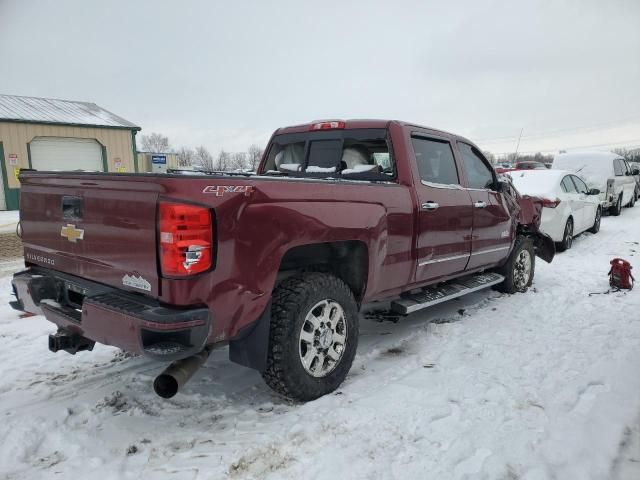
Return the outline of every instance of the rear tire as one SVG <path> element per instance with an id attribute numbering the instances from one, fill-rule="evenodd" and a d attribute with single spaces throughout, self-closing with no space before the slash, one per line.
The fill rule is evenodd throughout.
<path id="1" fill-rule="evenodd" d="M 602 211 L 600 207 L 598 207 L 597 210 L 594 222 L 594 225 L 588 231 L 594 234 L 595 234 L 599 232 L 600 228 L 602 213 Z"/>
<path id="2" fill-rule="evenodd" d="M 496 290 L 506 293 L 512 294 L 518 292 L 526 292 L 531 285 L 534 277 L 535 269 L 535 255 L 533 243 L 529 238 L 522 236 L 518 236 L 513 249 L 506 263 L 495 271 L 505 277 L 505 281 L 496 286 Z"/>
<path id="3" fill-rule="evenodd" d="M 349 371 L 356 352 L 358 340 L 358 308 L 352 292 L 343 281 L 329 274 L 313 272 L 307 272 L 295 275 L 284 280 L 273 293 L 272 310 L 267 366 L 262 376 L 268 386 L 278 393 L 291 399 L 302 401 L 312 400 L 334 391 L 344 380 Z"/>
<path id="4" fill-rule="evenodd" d="M 628 208 L 633 208 L 635 204 L 636 199 L 635 196 L 635 192 L 631 199 L 627 205 Z"/>
<path id="5" fill-rule="evenodd" d="M 571 248 L 573 243 L 573 235 L 574 231 L 573 220 L 570 216 L 566 222 L 563 236 L 563 240 L 556 245 L 556 251 L 563 252 Z"/>
<path id="6" fill-rule="evenodd" d="M 618 216 L 621 214 L 622 208 L 622 195 L 620 195 L 617 200 L 615 204 L 613 206 L 609 207 L 609 211 L 612 216 Z"/>

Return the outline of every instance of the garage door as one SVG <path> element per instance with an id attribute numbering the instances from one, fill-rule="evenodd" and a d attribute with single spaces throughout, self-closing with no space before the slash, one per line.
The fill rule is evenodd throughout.
<path id="1" fill-rule="evenodd" d="M 42 171 L 53 170 L 78 170 L 103 171 L 102 149 L 100 144 L 96 141 L 92 139 L 64 138 L 54 137 L 37 137 L 30 144 L 30 148 L 32 168 Z"/>

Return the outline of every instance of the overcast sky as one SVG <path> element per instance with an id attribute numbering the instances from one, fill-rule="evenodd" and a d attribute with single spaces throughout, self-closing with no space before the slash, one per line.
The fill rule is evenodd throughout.
<path id="1" fill-rule="evenodd" d="M 211 150 L 243 151 L 250 143 L 264 144 L 275 127 L 324 118 L 395 118 L 464 134 L 485 149 L 498 153 L 514 151 L 520 129 L 524 129 L 520 152 L 610 144 L 640 146 L 640 0 L 588 1 L 437 1 L 244 1 L 40 1 L 0 0 L 0 93 L 91 101 L 143 127 L 142 133 L 161 132 L 169 136 L 173 147 L 205 145 Z"/>

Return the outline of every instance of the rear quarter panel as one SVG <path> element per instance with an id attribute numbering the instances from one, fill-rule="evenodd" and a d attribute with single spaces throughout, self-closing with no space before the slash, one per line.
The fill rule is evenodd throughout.
<path id="1" fill-rule="evenodd" d="M 282 258 L 289 249 L 300 245 L 351 240 L 360 241 L 367 247 L 368 261 L 367 283 L 364 302 L 391 293 L 409 283 L 415 268 L 412 258 L 413 226 L 413 203 L 410 190 L 401 184 L 371 184 L 360 182 L 344 182 L 267 179 L 213 178 L 163 181 L 164 192 L 160 199 L 185 200 L 208 205 L 214 208 L 215 214 L 217 247 L 215 268 L 211 271 L 186 280 L 161 279 L 160 299 L 171 304 L 205 303 L 210 307 L 214 320 L 214 329 L 210 339 L 215 342 L 233 338 L 244 327 L 258 318 L 269 302 Z M 254 186 L 249 196 L 241 193 L 226 193 L 220 197 L 206 192 L 208 187 L 223 184 L 229 186 Z"/>

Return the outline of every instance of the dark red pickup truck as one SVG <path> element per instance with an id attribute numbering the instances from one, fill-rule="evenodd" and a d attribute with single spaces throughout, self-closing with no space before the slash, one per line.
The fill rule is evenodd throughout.
<path id="1" fill-rule="evenodd" d="M 14 276 L 15 308 L 43 315 L 59 327 L 49 338 L 50 350 L 74 352 L 92 349 L 95 342 L 117 346 L 129 352 L 174 362 L 153 384 L 158 394 L 171 397 L 205 360 L 214 344 L 228 343 L 230 360 L 259 370 L 270 387 L 294 399 L 309 400 L 336 389 L 348 373 L 358 344 L 358 311 L 364 303 L 389 299 L 393 310 L 401 315 L 492 285 L 506 292 L 525 291 L 532 282 L 536 255 L 550 262 L 555 254 L 552 240 L 538 231 L 541 204 L 534 199 L 520 197 L 510 184 L 500 180 L 474 143 L 455 135 L 399 121 L 356 120 L 319 122 L 279 129 L 273 134 L 257 174 L 202 173 L 142 174 L 23 172 L 20 217 L 26 269 Z"/>

